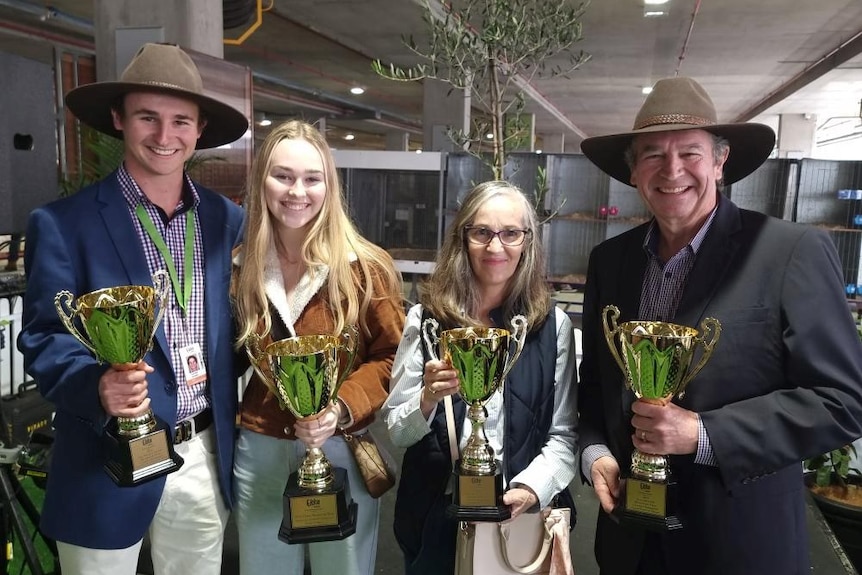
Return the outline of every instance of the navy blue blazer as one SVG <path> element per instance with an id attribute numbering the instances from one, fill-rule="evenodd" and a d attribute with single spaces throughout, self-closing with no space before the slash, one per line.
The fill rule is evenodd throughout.
<path id="1" fill-rule="evenodd" d="M 154 516 L 165 483 L 164 477 L 133 487 L 117 487 L 103 469 L 102 435 L 109 420 L 100 403 L 97 381 L 107 369 L 62 326 L 53 300 L 60 290 L 70 290 L 76 297 L 97 289 L 122 285 L 152 285 L 152 279 L 115 172 L 104 180 L 34 211 L 28 221 L 25 260 L 27 288 L 24 300 L 23 327 L 17 343 L 24 356 L 26 370 L 35 378 L 43 395 L 57 407 L 54 425 L 56 432 L 40 528 L 50 537 L 75 545 L 108 549 L 128 547 L 142 538 Z M 241 239 L 244 212 L 227 198 L 198 186 L 200 198 L 198 212 L 205 258 L 205 305 L 210 396 L 213 411 L 221 492 L 229 507 L 232 501 L 231 482 L 237 406 L 237 384 L 232 346 L 235 334 L 228 301 L 232 249 Z M 147 377 L 152 410 L 172 429 L 176 423 L 177 388 L 164 329 L 160 325 L 152 351 L 144 359 L 156 370 Z"/>
<path id="2" fill-rule="evenodd" d="M 718 318 L 723 328 L 711 359 L 690 384 L 680 405 L 701 415 L 719 466 L 695 465 L 693 455 L 670 457 L 680 490 L 679 512 L 685 528 L 659 538 L 670 574 L 806 574 L 809 570 L 801 461 L 862 436 L 862 348 L 845 297 L 841 266 L 834 247 L 826 232 L 741 209 L 719 194 L 719 208 L 690 274 L 674 322 L 698 328 L 705 317 Z M 626 473 L 632 451 L 631 392 L 625 390 L 621 371 L 610 355 L 602 327 L 601 311 L 608 303 L 620 307 L 620 322 L 637 319 L 647 256 L 642 246 L 647 228 L 643 225 L 597 246 L 591 255 L 586 286 L 583 326 L 583 361 L 580 369 L 579 428 L 582 445 L 607 444 Z M 604 574 L 627 575 L 634 573 L 644 545 L 644 531 L 617 525 L 600 510 L 596 538 L 596 556 Z"/>

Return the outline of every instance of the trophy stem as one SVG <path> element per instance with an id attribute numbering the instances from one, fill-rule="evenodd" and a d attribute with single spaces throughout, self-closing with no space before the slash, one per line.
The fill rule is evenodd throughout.
<path id="1" fill-rule="evenodd" d="M 333 483 L 333 474 L 331 465 L 322 450 L 317 447 L 312 448 L 308 448 L 306 455 L 298 471 L 298 482 L 300 487 L 306 489 L 321 491 Z"/>
<path id="2" fill-rule="evenodd" d="M 635 449 L 632 455 L 631 472 L 633 477 L 649 481 L 658 482 L 663 482 L 667 481 L 668 475 L 668 461 L 666 456 L 662 455 L 644 453 L 637 449 Z"/>
<path id="3" fill-rule="evenodd" d="M 143 414 L 136 417 L 117 417 L 118 435 L 125 437 L 139 437 L 156 430 L 156 423 L 154 414 L 150 408 Z"/>
<path id="4" fill-rule="evenodd" d="M 496 468 L 494 453 L 487 440 L 483 427 L 486 420 L 486 414 L 484 406 L 478 403 L 472 403 L 469 408 L 468 417 L 472 426 L 472 432 L 461 455 L 461 469 L 463 473 L 471 475 L 494 475 Z"/>

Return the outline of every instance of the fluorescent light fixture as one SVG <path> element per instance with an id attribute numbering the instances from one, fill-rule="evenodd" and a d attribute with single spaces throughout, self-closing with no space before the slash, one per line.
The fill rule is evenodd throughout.
<path id="1" fill-rule="evenodd" d="M 647 95 L 651 93 L 653 89 L 651 86 L 646 86 L 642 87 L 641 91 L 643 95 Z"/>
<path id="2" fill-rule="evenodd" d="M 351 133 L 349 133 L 344 136 L 344 140 L 351 141 L 355 139 L 355 135 Z"/>
<path id="3" fill-rule="evenodd" d="M 666 15 L 667 13 L 666 11 L 656 10 L 645 10 L 644 15 L 644 17 L 657 17 Z"/>
<path id="4" fill-rule="evenodd" d="M 361 87 L 357 86 L 353 86 L 355 87 L 350 88 L 350 92 L 355 95 L 360 95 L 364 93 L 365 89 Z"/>
<path id="5" fill-rule="evenodd" d="M 661 5 L 665 4 L 670 0 L 644 0 L 644 4 L 647 5 Z"/>

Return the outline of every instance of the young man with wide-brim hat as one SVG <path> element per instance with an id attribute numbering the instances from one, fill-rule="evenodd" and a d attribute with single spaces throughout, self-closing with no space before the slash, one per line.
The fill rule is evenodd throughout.
<path id="1" fill-rule="evenodd" d="M 648 222 L 598 245 L 590 256 L 583 313 L 584 345 L 579 400 L 582 474 L 593 486 L 601 504 L 597 526 L 595 552 L 602 574 L 804 574 L 810 571 L 801 460 L 844 444 L 862 435 L 862 348 L 845 301 L 841 265 L 827 233 L 738 208 L 720 189 L 749 175 L 767 159 L 775 143 L 771 128 L 757 124 L 722 124 L 717 121 L 714 104 L 701 86 L 689 77 L 660 80 L 646 99 L 630 132 L 586 139 L 581 145 L 585 155 L 611 177 L 636 188 L 654 217 Z M 636 320 L 664 321 L 697 328 L 705 317 L 716 318 L 722 327 L 710 359 L 687 387 L 684 397 L 661 406 L 636 399 L 625 387 L 623 372 L 612 356 L 602 325 L 602 310 L 610 304 L 620 308 L 619 323 Z M 621 475 L 628 476 L 633 450 L 669 456 L 680 529 L 649 529 L 611 514 L 621 504 Z"/>
<path id="2" fill-rule="evenodd" d="M 29 373 L 37 380 L 42 394 L 56 405 L 56 436 L 41 522 L 42 532 L 57 541 L 63 574 L 135 574 L 144 534 L 149 535 L 155 574 L 220 574 L 222 541 L 232 497 L 231 483 L 236 409 L 236 378 L 232 346 L 234 337 L 228 294 L 231 249 L 240 241 L 243 211 L 228 199 L 193 182 L 183 168 L 196 149 L 216 147 L 237 140 L 249 127 L 244 114 L 204 93 L 200 75 L 189 55 L 175 45 L 145 44 L 116 82 L 103 82 L 77 87 L 66 96 L 66 105 L 79 119 L 99 131 L 123 139 L 124 161 L 113 174 L 71 196 L 33 211 L 28 225 L 25 264 L 28 280 L 19 345 Z M 123 370 L 99 363 L 87 349 L 65 330 L 54 305 L 55 295 L 63 289 L 79 295 L 99 289 L 125 285 L 152 285 L 156 270 L 171 270 L 168 303 L 151 350 L 134 369 Z M 115 417 L 137 417 L 150 408 L 166 424 L 177 454 L 185 461 L 178 470 L 132 486 L 120 486 L 104 471 L 106 431 Z M 187 382 L 183 367 L 193 354 L 208 378 Z"/>

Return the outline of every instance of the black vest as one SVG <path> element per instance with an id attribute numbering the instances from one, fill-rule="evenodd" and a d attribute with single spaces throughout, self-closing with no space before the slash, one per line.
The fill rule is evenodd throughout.
<path id="1" fill-rule="evenodd" d="M 405 451 L 396 501 L 394 523 L 396 537 L 405 556 L 407 575 L 449 575 L 454 572 L 456 521 L 444 516 L 449 497 L 444 493 L 452 469 L 444 407 L 441 401 L 431 424 L 431 432 Z M 531 331 L 527 337 L 522 354 L 509 373 L 503 390 L 505 415 L 504 456 L 505 478 L 510 479 L 526 468 L 539 453 L 546 442 L 553 417 L 557 347 L 555 314 L 553 309 L 538 330 Z M 459 441 L 466 414 L 466 404 L 455 394 L 453 401 L 456 433 Z M 567 489 L 560 494 L 560 505 L 575 508 Z M 491 316 L 496 325 L 504 325 L 497 309 Z M 420 345 L 425 363 L 429 360 L 424 345 Z M 429 316 L 423 311 L 422 322 Z"/>

